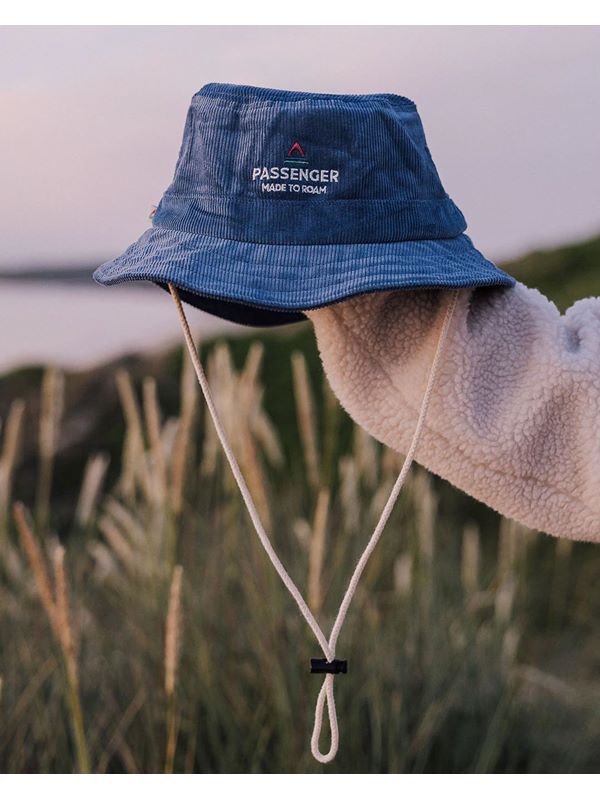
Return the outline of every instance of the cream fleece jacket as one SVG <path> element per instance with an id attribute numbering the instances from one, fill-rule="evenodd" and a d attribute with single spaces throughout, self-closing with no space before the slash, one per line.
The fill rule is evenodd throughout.
<path id="1" fill-rule="evenodd" d="M 436 381 L 416 461 L 499 512 L 534 529 L 573 539 L 600 541 L 600 297 L 578 300 L 564 315 L 538 291 L 518 283 L 512 288 L 459 289 L 458 300 Z M 406 452 L 413 433 L 448 298 L 447 289 L 375 292 L 306 313 L 313 323 L 324 368 L 334 392 L 352 418 L 376 438 L 397 451 Z"/>

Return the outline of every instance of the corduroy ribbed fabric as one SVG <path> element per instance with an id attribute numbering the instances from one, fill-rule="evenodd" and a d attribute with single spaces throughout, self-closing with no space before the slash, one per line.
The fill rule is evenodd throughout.
<path id="1" fill-rule="evenodd" d="M 183 299 L 214 314 L 248 324 L 280 324 L 302 318 L 302 310 L 324 305 L 361 293 L 394 288 L 513 285 L 513 279 L 482 256 L 465 234 L 466 220 L 444 189 L 430 153 L 414 102 L 394 94 L 352 95 L 319 94 L 210 83 L 193 97 L 172 182 L 158 205 L 151 228 L 122 255 L 99 268 L 93 277 L 103 285 L 132 280 L 151 280 L 163 286 L 170 282 L 179 288 Z"/>

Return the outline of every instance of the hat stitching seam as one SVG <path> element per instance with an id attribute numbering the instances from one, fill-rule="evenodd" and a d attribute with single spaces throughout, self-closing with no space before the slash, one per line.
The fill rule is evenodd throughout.
<path id="1" fill-rule="evenodd" d="M 329 198 L 300 199 L 294 200 L 283 198 L 276 199 L 252 194 L 207 194 L 193 193 L 165 192 L 164 197 L 196 199 L 239 200 L 250 200 L 256 202 L 273 204 L 275 208 L 277 204 L 299 204 L 314 205 L 329 204 L 333 202 L 340 203 L 427 203 L 435 201 L 443 201 L 448 200 L 454 205 L 449 195 L 432 196 L 431 198 L 365 198 L 341 198 L 337 197 Z"/>
<path id="2" fill-rule="evenodd" d="M 430 236 L 426 238 L 402 239 L 386 241 L 379 239 L 375 241 L 329 242 L 283 242 L 261 241 L 246 239 L 237 239 L 224 236 L 216 236 L 206 233 L 199 233 L 195 231 L 172 227 L 164 224 L 155 224 L 147 231 L 163 230 L 211 239 L 217 242 L 236 242 L 242 244 L 278 247 L 305 248 L 315 247 L 322 248 L 330 247 L 335 248 L 343 247 L 354 248 L 358 246 L 384 248 L 391 245 L 397 245 L 411 242 L 425 244 L 425 243 L 452 242 L 464 235 L 462 232 L 453 237 L 438 237 Z M 473 247 L 480 257 L 488 264 L 496 266 Z M 470 265 L 470 261 L 463 261 L 464 265 Z"/>

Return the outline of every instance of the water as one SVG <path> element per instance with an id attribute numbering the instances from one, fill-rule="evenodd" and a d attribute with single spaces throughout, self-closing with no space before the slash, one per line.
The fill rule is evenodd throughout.
<path id="1" fill-rule="evenodd" d="M 0 373 L 25 365 L 51 364 L 70 369 L 90 367 L 124 354 L 148 352 L 182 341 L 178 318 L 172 301 L 168 294 L 156 287 L 130 285 L 105 288 L 91 282 L 87 285 L 52 282 L 15 281 L 0 281 Z M 245 333 L 248 329 L 219 319 L 195 309 L 186 307 L 193 332 L 198 338 L 223 333 Z"/>

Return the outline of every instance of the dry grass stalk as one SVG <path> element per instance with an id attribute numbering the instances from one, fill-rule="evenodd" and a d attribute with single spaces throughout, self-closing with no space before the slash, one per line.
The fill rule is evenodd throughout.
<path id="1" fill-rule="evenodd" d="M 520 633 L 516 626 L 512 625 L 507 628 L 502 639 L 502 666 L 504 670 L 509 671 L 515 665 L 520 639 Z"/>
<path id="2" fill-rule="evenodd" d="M 78 674 L 75 642 L 70 619 L 69 607 L 68 590 L 64 564 L 65 552 L 64 548 L 60 545 L 54 549 L 53 559 L 55 590 L 55 598 L 56 620 L 60 642 L 62 647 L 69 679 L 77 686 L 79 681 Z"/>
<path id="3" fill-rule="evenodd" d="M 36 502 L 36 519 L 40 530 L 45 531 L 48 524 L 54 459 L 64 407 L 64 377 L 63 373 L 52 367 L 46 370 L 43 377 L 41 391 L 41 403 L 39 423 L 39 453 L 40 463 Z"/>
<path id="4" fill-rule="evenodd" d="M 259 440 L 257 436 L 257 420 L 266 418 L 262 405 L 263 390 L 258 378 L 264 350 L 262 344 L 254 343 L 249 350 L 243 370 L 237 382 L 237 394 L 238 402 L 235 414 L 231 406 L 232 415 L 230 428 L 234 433 L 234 439 L 237 443 L 239 461 L 250 491 L 254 499 L 264 525 L 269 529 L 272 524 L 271 509 L 268 497 L 267 479 L 259 455 Z M 235 384 L 236 377 L 234 372 L 233 379 Z"/>
<path id="5" fill-rule="evenodd" d="M 271 512 L 266 483 L 266 477 L 259 456 L 255 433 L 255 419 L 261 412 L 262 388 L 257 380 L 263 353 L 262 344 L 254 343 L 249 350 L 243 370 L 238 379 L 233 371 L 232 376 L 233 383 L 237 385 L 237 396 L 238 402 L 235 413 L 232 405 L 230 405 L 231 416 L 229 429 L 234 433 L 240 465 L 263 522 L 267 529 L 271 527 Z"/>
<path id="6" fill-rule="evenodd" d="M 270 463 L 276 465 L 281 465 L 283 462 L 283 454 L 280 441 L 276 431 L 270 419 L 262 412 L 253 419 L 253 432 L 256 439 L 263 449 Z"/>
<path id="7" fill-rule="evenodd" d="M 82 527 L 87 527 L 92 520 L 98 499 L 109 463 L 109 457 L 101 453 L 92 456 L 87 460 L 75 514 L 75 518 L 78 525 Z"/>
<path id="8" fill-rule="evenodd" d="M 64 565 L 65 550 L 59 545 L 54 552 L 54 569 L 56 601 L 56 615 L 60 641 L 67 678 L 67 692 L 76 751 L 78 756 L 79 772 L 84 773 L 90 773 L 89 758 L 81 705 L 75 641 L 69 611 L 68 589 Z"/>
<path id="9" fill-rule="evenodd" d="M 177 436 L 177 432 L 179 427 L 179 417 L 168 417 L 162 425 L 161 434 L 161 440 L 162 450 L 167 468 L 168 482 L 170 478 L 169 473 L 171 463 L 173 458 L 174 448 Z"/>
<path id="10" fill-rule="evenodd" d="M 22 400 L 16 400 L 11 403 L 4 430 L 2 450 L 0 456 L 0 523 L 6 524 L 11 499 L 12 481 L 15 466 L 17 462 L 25 405 Z"/>
<path id="11" fill-rule="evenodd" d="M 312 535 L 309 548 L 308 595 L 308 604 L 314 614 L 318 614 L 322 607 L 324 596 L 322 576 L 330 498 L 330 493 L 328 489 L 322 489 L 319 493 L 316 508 Z"/>
<path id="12" fill-rule="evenodd" d="M 359 478 L 356 460 L 351 456 L 341 456 L 339 463 L 340 491 L 341 506 L 344 524 L 344 530 L 348 533 L 355 533 L 358 529 L 360 518 L 360 495 Z"/>
<path id="13" fill-rule="evenodd" d="M 383 453 L 381 464 L 381 470 L 383 475 L 393 480 L 395 480 L 403 464 L 404 456 L 400 453 L 385 446 Z M 405 488 L 408 489 L 414 483 L 414 470 L 410 470 L 405 483 Z"/>
<path id="14" fill-rule="evenodd" d="M 434 554 L 434 539 L 435 521 L 437 506 L 437 496 L 433 490 L 431 476 L 423 469 L 419 469 L 414 473 L 413 484 L 416 510 L 419 551 L 422 559 L 428 564 L 432 562 Z"/>
<path id="15" fill-rule="evenodd" d="M 136 477 L 140 482 L 147 499 L 152 497 L 152 488 L 146 462 L 144 438 L 141 417 L 132 382 L 129 373 L 123 369 L 118 369 L 115 376 L 118 391 L 126 422 L 127 429 L 125 445 L 125 457 L 130 470 L 124 474 L 129 475 L 130 481 L 122 485 L 123 492 L 129 495 L 133 494 Z"/>
<path id="16" fill-rule="evenodd" d="M 498 559 L 497 564 L 497 577 L 498 583 L 502 583 L 506 578 L 514 574 L 517 570 L 522 569 L 525 563 L 528 542 L 532 540 L 530 531 L 515 521 L 503 517 L 500 522 Z"/>
<path id="17" fill-rule="evenodd" d="M 572 539 L 562 538 L 557 538 L 555 544 L 555 551 L 556 557 L 560 560 L 569 560 L 573 550 L 574 542 Z"/>
<path id="18" fill-rule="evenodd" d="M 507 626 L 511 620 L 516 592 L 516 582 L 512 577 L 508 577 L 498 588 L 495 595 L 494 606 L 496 620 L 500 626 Z"/>
<path id="19" fill-rule="evenodd" d="M 124 435 L 121 462 L 121 467 L 118 485 L 119 491 L 122 496 L 131 500 L 135 496 L 137 463 L 139 447 L 131 431 L 127 430 Z"/>
<path id="20" fill-rule="evenodd" d="M 98 525 L 99 529 L 104 535 L 117 558 L 128 570 L 133 571 L 137 563 L 136 555 L 130 543 L 125 537 L 114 522 L 107 515 L 103 516 Z"/>
<path id="21" fill-rule="evenodd" d="M 264 349 L 261 343 L 255 343 L 250 347 L 242 373 L 238 375 L 233 366 L 229 349 L 224 344 L 215 347 L 208 361 L 208 378 L 219 415 L 265 527 L 271 527 L 271 511 L 268 496 L 266 476 L 259 455 L 259 445 L 272 463 L 282 463 L 282 453 L 278 438 L 273 427 L 262 406 L 263 391 L 258 376 Z M 215 470 L 220 448 L 211 419 L 206 415 L 204 447 L 200 474 L 204 476 L 212 475 Z M 232 475 L 226 469 L 225 480 L 234 488 Z"/>
<path id="22" fill-rule="evenodd" d="M 403 598 L 408 597 L 411 591 L 413 578 L 413 560 L 410 553 L 404 553 L 395 560 L 394 565 L 394 587 L 399 596 Z"/>
<path id="23" fill-rule="evenodd" d="M 358 469 L 367 487 L 372 489 L 376 486 L 377 478 L 378 449 L 375 441 L 361 426 L 355 425 L 353 433 L 353 448 L 357 463 Z"/>
<path id="24" fill-rule="evenodd" d="M 327 380 L 321 380 L 321 398 L 320 407 L 322 411 L 324 423 L 323 430 L 323 437 L 321 450 L 322 456 L 322 463 L 321 470 L 324 482 L 330 483 L 333 479 L 337 466 L 339 435 L 339 428 L 341 420 L 341 407 Z"/>
<path id="25" fill-rule="evenodd" d="M 175 690 L 178 658 L 180 646 L 181 611 L 181 590 L 183 570 L 182 566 L 178 565 L 174 567 L 170 588 L 166 622 L 165 645 L 165 692 L 168 697 L 174 694 Z"/>
<path id="26" fill-rule="evenodd" d="M 571 559 L 574 544 L 573 540 L 564 538 L 557 538 L 554 549 L 555 555 L 553 567 L 553 573 L 551 590 L 549 593 L 549 617 L 555 624 L 560 623 L 563 619 L 567 604 L 569 575 Z"/>
<path id="27" fill-rule="evenodd" d="M 264 525 L 267 529 L 271 527 L 271 510 L 268 498 L 267 482 L 257 446 L 262 443 L 268 457 L 281 458 L 281 449 L 271 424 L 262 407 L 262 388 L 257 378 L 264 350 L 260 343 L 250 347 L 242 373 L 238 375 L 233 366 L 229 349 L 224 345 L 216 346 L 208 362 L 208 378 L 219 415 Z M 211 421 L 207 414 L 205 430 L 205 439 L 201 471 L 202 476 L 214 474 L 220 447 Z M 225 479 L 231 488 L 235 490 L 235 484 L 230 471 L 225 470 Z"/>
<path id="28" fill-rule="evenodd" d="M 480 551 L 479 531 L 477 526 L 473 522 L 465 525 L 463 532 L 462 550 L 461 575 L 463 590 L 467 597 L 471 597 L 479 591 Z"/>
<path id="29" fill-rule="evenodd" d="M 183 569 L 179 564 L 174 569 L 170 589 L 166 621 L 165 644 L 165 690 L 167 701 L 167 738 L 165 758 L 165 773 L 171 774 L 173 770 L 177 739 L 177 719 L 175 697 L 177 670 L 180 647 L 181 621 L 181 592 Z"/>
<path id="30" fill-rule="evenodd" d="M 124 735 L 142 707 L 146 699 L 146 691 L 140 687 L 119 720 L 112 735 L 98 759 L 96 770 L 96 774 L 102 774 L 106 773 L 111 758 L 115 752 L 119 754 L 128 774 L 136 774 L 140 772 L 131 749 L 125 740 Z"/>
<path id="31" fill-rule="evenodd" d="M 42 380 L 41 393 L 41 404 L 39 424 L 39 447 L 42 458 L 48 460 L 54 456 L 58 438 L 58 430 L 64 408 L 64 374 L 51 366 L 45 372 Z"/>
<path id="32" fill-rule="evenodd" d="M 184 349 L 183 355 L 180 393 L 181 397 L 180 411 L 171 464 L 171 505 L 175 514 L 179 515 L 182 510 L 186 476 L 193 431 L 193 427 L 197 404 L 197 381 L 191 360 Z"/>
<path id="33" fill-rule="evenodd" d="M 145 419 L 152 459 L 152 483 L 154 487 L 153 498 L 157 505 L 163 505 L 167 495 L 167 473 L 161 433 L 161 415 L 158 402 L 156 380 L 151 377 L 146 377 L 143 383 L 143 402 Z"/>
<path id="34" fill-rule="evenodd" d="M 114 575 L 116 563 L 113 551 L 107 546 L 101 542 L 97 541 L 93 541 L 88 544 L 87 550 L 91 557 L 94 563 L 94 576 L 99 584 L 103 583 L 106 579 Z"/>
<path id="35" fill-rule="evenodd" d="M 308 521 L 302 518 L 296 518 L 292 524 L 292 529 L 295 536 L 301 547 L 308 552 L 312 537 L 312 528 Z"/>
<path id="36" fill-rule="evenodd" d="M 90 766 L 87 742 L 85 734 L 79 689 L 76 647 L 69 611 L 68 589 L 64 563 L 65 550 L 61 545 L 57 546 L 53 555 L 54 578 L 54 591 L 49 573 L 43 555 L 26 518 L 24 506 L 18 502 L 14 508 L 14 516 L 21 542 L 33 573 L 38 592 L 56 641 L 60 648 L 62 654 L 66 678 L 66 691 L 79 771 L 83 773 L 90 773 Z"/>
<path id="37" fill-rule="evenodd" d="M 305 359 L 303 354 L 299 352 L 294 352 L 291 357 L 294 388 L 298 421 L 298 426 L 302 442 L 304 457 L 308 475 L 309 484 L 314 488 L 318 488 L 320 480 L 320 472 L 317 442 L 317 428 L 314 401 Z"/>
<path id="38" fill-rule="evenodd" d="M 14 507 L 14 517 L 21 544 L 31 568 L 39 596 L 53 632 L 58 640 L 60 640 L 59 626 L 51 581 L 42 552 L 35 538 L 27 520 L 24 505 L 17 502 Z"/>
<path id="39" fill-rule="evenodd" d="M 110 497 L 106 501 L 105 508 L 108 513 L 118 525 L 122 531 L 126 533 L 128 541 L 133 549 L 143 550 L 148 547 L 150 537 L 148 529 L 132 510 L 122 503 Z"/>
<path id="40" fill-rule="evenodd" d="M 25 403 L 21 400 L 12 400 L 4 428 L 4 435 L 0 457 L 0 514 L 7 516 L 10 502 L 13 472 L 16 464 L 19 452 L 19 444 L 23 427 L 23 416 L 25 412 Z"/>
<path id="41" fill-rule="evenodd" d="M 212 351 L 208 359 L 207 370 L 207 375 L 215 405 L 227 435 L 235 452 L 239 451 L 238 437 L 246 420 L 248 413 L 247 405 L 239 395 L 239 380 L 233 366 L 229 349 L 226 345 L 219 343 Z M 220 446 L 216 432 L 209 414 L 205 414 L 204 441 L 201 469 L 201 476 L 209 476 L 214 474 L 219 460 Z M 233 485 L 233 478 L 226 472 L 226 479 Z"/>
<path id="42" fill-rule="evenodd" d="M 257 443 L 261 446 L 270 462 L 274 464 L 280 464 L 284 460 L 278 435 L 271 421 L 265 413 L 263 405 L 263 388 L 259 378 L 259 373 L 264 353 L 264 347 L 262 343 L 256 342 L 250 347 L 244 368 L 239 379 L 239 394 L 245 403 L 248 423 L 247 430 L 251 432 Z"/>
<path id="43" fill-rule="evenodd" d="M 249 349 L 243 369 L 240 375 L 240 383 L 249 387 L 256 387 L 259 383 L 259 375 L 265 348 L 261 342 L 256 341 L 252 343 Z"/>
<path id="44" fill-rule="evenodd" d="M 143 443 L 143 435 L 141 419 L 133 386 L 129 373 L 123 369 L 119 369 L 116 373 L 115 377 L 119 395 L 126 421 L 129 430 Z"/>
<path id="45" fill-rule="evenodd" d="M 369 505 L 368 514 L 368 520 L 374 525 L 381 515 L 382 512 L 388 499 L 394 483 L 395 477 L 387 474 L 373 492 Z"/>
<path id="46" fill-rule="evenodd" d="M 224 352 L 221 345 L 217 345 L 210 354 L 207 364 L 207 377 L 215 404 L 224 425 L 226 424 L 223 414 L 224 410 L 224 404 L 227 393 L 232 389 L 231 385 L 223 385 L 230 375 L 229 365 L 227 361 L 228 353 Z M 211 477 L 215 472 L 217 467 L 219 452 L 219 441 L 210 416 L 207 412 L 204 417 L 203 446 L 200 473 L 202 477 Z"/>
<path id="47" fill-rule="evenodd" d="M 522 664 L 518 668 L 518 675 L 529 685 L 533 687 L 539 688 L 557 697 L 561 697 L 571 704 L 576 698 L 579 690 L 572 685 L 556 676 L 545 672 L 534 666 Z"/>

